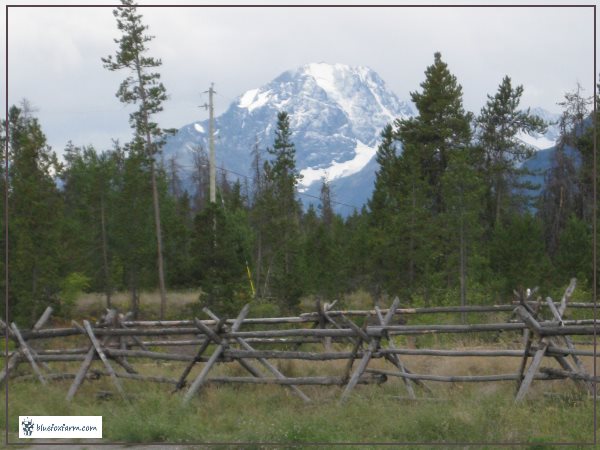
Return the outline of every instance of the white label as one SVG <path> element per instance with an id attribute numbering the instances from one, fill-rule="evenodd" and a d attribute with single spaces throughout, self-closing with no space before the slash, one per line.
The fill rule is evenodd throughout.
<path id="1" fill-rule="evenodd" d="M 19 416 L 19 438 L 102 438 L 102 416 Z"/>

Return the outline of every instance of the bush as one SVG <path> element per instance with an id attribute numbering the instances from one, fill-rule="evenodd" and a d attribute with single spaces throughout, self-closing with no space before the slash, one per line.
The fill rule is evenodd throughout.
<path id="1" fill-rule="evenodd" d="M 70 318 L 74 308 L 77 298 L 90 287 L 90 278 L 79 272 L 72 272 L 62 282 L 60 288 L 60 301 L 58 314 L 66 318 Z"/>

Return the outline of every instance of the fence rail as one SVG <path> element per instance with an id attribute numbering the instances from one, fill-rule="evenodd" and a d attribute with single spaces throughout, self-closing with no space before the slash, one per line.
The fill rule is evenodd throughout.
<path id="1" fill-rule="evenodd" d="M 305 401 L 311 400 L 298 386 L 309 385 L 335 385 L 344 387 L 340 401 L 345 401 L 357 384 L 384 383 L 390 376 L 402 379 L 409 398 L 416 398 L 418 388 L 429 391 L 426 382 L 489 382 L 512 381 L 517 383 L 516 401 L 522 401 L 533 381 L 567 379 L 592 393 L 597 378 L 587 373 L 578 356 L 596 356 L 593 351 L 576 349 L 570 336 L 579 335 L 595 336 L 599 326 L 596 320 L 562 320 L 567 307 L 590 307 L 588 303 L 567 304 L 576 285 L 573 279 L 559 303 L 551 299 L 532 301 L 535 291 L 520 296 L 514 305 L 413 308 L 400 308 L 397 297 L 388 309 L 376 308 L 370 311 L 332 310 L 333 305 L 317 305 L 317 311 L 293 317 L 247 318 L 249 306 L 244 307 L 235 319 L 221 318 L 205 308 L 210 320 L 134 321 L 112 309 L 94 326 L 87 321 L 62 328 L 44 328 L 53 311 L 49 307 L 31 330 L 20 330 L 16 324 L 0 324 L 15 344 L 16 350 L 8 354 L 4 370 L 0 374 L 0 383 L 12 375 L 16 379 L 35 379 L 44 385 L 53 380 L 73 380 L 66 397 L 70 402 L 83 382 L 108 376 L 121 397 L 128 398 L 120 379 L 173 384 L 176 392 L 186 389 L 182 400 L 188 403 L 205 385 L 217 383 L 274 384 L 288 388 Z M 513 373 L 478 375 L 441 375 L 413 373 L 400 357 L 404 355 L 446 357 L 512 357 L 521 359 L 518 371 Z M 459 350 L 400 348 L 392 337 L 449 333 L 483 333 L 488 332 L 523 333 L 522 349 L 463 349 Z M 425 313 L 462 313 L 467 312 L 508 312 L 510 316 L 505 323 L 413 325 L 392 323 L 398 316 Z M 346 361 L 343 372 L 335 376 L 310 376 L 288 377 L 272 364 L 270 360 Z M 141 359 L 181 362 L 184 367 L 178 379 L 140 374 L 130 361 Z M 208 376 L 219 363 L 238 363 L 250 376 Z M 44 340 L 65 344 L 64 338 L 77 338 L 78 347 L 34 349 L 33 344 Z M 77 373 L 59 373 L 47 365 L 54 362 L 80 363 Z M 178 353 L 169 349 L 184 346 L 197 346 L 195 354 Z M 16 372 L 17 365 L 27 363 L 32 373 L 23 375 Z M 541 367 L 547 357 L 557 361 L 561 368 Z M 552 320 L 540 320 L 539 312 L 545 306 L 552 315 Z M 323 344 L 323 351 L 300 349 L 304 344 Z M 382 359 L 390 367 L 368 367 L 373 359 Z M 332 351 L 333 342 L 343 344 L 345 350 Z M 197 364 L 199 368 L 190 383 L 188 379 Z M 102 363 L 102 370 L 92 369 L 92 364 Z M 364 318 L 360 326 L 351 317 Z M 82 336 L 88 344 L 81 346 Z M 254 348 L 267 344 L 270 348 Z M 247 329 L 259 325 L 262 329 Z"/>

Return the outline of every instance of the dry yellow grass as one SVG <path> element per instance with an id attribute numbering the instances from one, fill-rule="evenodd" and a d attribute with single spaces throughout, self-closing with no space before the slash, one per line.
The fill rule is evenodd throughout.
<path id="1" fill-rule="evenodd" d="M 170 291 L 167 295 L 167 304 L 166 315 L 172 317 L 176 317 L 189 306 L 197 303 L 201 292 L 200 289 L 185 291 Z M 101 293 L 84 293 L 77 300 L 73 317 L 82 317 L 88 315 L 98 315 L 105 311 L 106 307 L 106 296 Z M 139 293 L 140 308 L 144 315 L 156 318 L 160 309 L 160 293 L 157 291 L 144 291 Z M 131 308 L 131 294 L 128 292 L 114 292 L 111 298 L 113 307 L 121 311 L 129 311 Z"/>

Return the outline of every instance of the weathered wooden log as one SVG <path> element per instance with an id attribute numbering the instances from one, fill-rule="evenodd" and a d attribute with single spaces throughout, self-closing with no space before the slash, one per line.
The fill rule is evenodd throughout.
<path id="1" fill-rule="evenodd" d="M 29 362 L 34 372 L 37 376 L 39 380 L 43 385 L 48 385 L 36 362 L 33 355 L 31 350 L 23 338 L 16 324 L 14 321 L 11 325 L 12 330 L 19 343 L 20 349 Z"/>
<path id="2" fill-rule="evenodd" d="M 32 328 L 32 330 L 36 331 L 42 328 L 46 323 L 49 319 L 53 311 L 52 307 L 48 306 L 38 320 L 34 325 Z"/>
<path id="3" fill-rule="evenodd" d="M 22 353 L 18 351 L 9 357 L 7 362 L 5 366 L 0 373 L 0 384 L 11 375 L 9 374 L 16 368 L 19 363 L 22 356 Z"/>
<path id="4" fill-rule="evenodd" d="M 485 350 L 481 349 L 473 350 L 448 350 L 426 349 L 387 348 L 389 349 L 382 349 L 377 353 L 386 354 L 406 355 L 425 356 L 459 357 L 472 357 L 476 356 L 487 357 L 522 357 L 524 353 L 523 350 Z"/>
<path id="5" fill-rule="evenodd" d="M 259 362 L 265 367 L 273 374 L 279 379 L 284 379 L 285 377 L 279 370 L 272 365 L 264 358 L 258 358 Z M 310 398 L 295 385 L 290 385 L 290 389 L 299 396 L 302 400 L 306 402 L 310 402 Z M 247 342 L 240 338 L 236 338 L 236 341 L 247 351 L 255 351 Z M 215 320 L 219 320 L 219 318 L 215 315 L 209 309 L 205 307 L 203 311 Z"/>
<path id="6" fill-rule="evenodd" d="M 87 320 L 83 320 L 84 327 L 95 350 L 107 370 L 111 376 L 113 383 L 123 399 L 127 401 L 127 397 L 124 391 L 122 386 L 117 377 L 104 352 L 100 343 L 95 336 L 90 324 Z"/>
<path id="7" fill-rule="evenodd" d="M 134 374 L 138 373 L 136 369 L 123 357 L 119 356 L 113 356 L 112 359 L 118 364 L 125 369 L 127 373 L 131 373 Z"/>
<path id="8" fill-rule="evenodd" d="M 211 343 L 211 339 L 206 338 L 202 343 L 195 356 L 186 367 L 182 373 L 175 388 L 174 392 L 181 389 L 185 386 L 187 377 L 191 371 L 196 362 L 201 361 L 202 355 L 206 350 Z M 216 333 L 220 333 L 224 325 L 224 321 L 218 321 L 215 326 Z M 207 326 L 206 328 L 213 332 Z"/>
<path id="9" fill-rule="evenodd" d="M 296 339 L 280 338 L 247 338 L 245 341 L 251 344 L 304 344 L 321 343 L 320 339 L 314 338 L 300 338 Z M 145 346 L 177 346 L 200 345 L 206 341 L 206 338 L 202 337 L 203 338 L 184 340 L 162 340 L 142 341 Z"/>
<path id="10" fill-rule="evenodd" d="M 572 278 L 569 285 L 566 289 L 561 300 L 560 305 L 558 308 L 558 314 L 561 318 L 563 316 L 567 306 L 567 304 L 571 297 L 575 289 L 576 285 L 576 278 Z"/>
<path id="11" fill-rule="evenodd" d="M 156 376 L 141 375 L 137 374 L 123 373 L 118 373 L 115 375 L 119 378 L 123 378 L 140 381 L 147 381 L 160 383 L 171 384 L 176 384 L 177 380 L 172 378 Z M 107 375 L 107 372 L 102 372 L 101 371 L 102 375 Z"/>
<path id="12" fill-rule="evenodd" d="M 489 324 L 450 325 L 389 325 L 384 328 L 380 326 L 369 326 L 366 331 L 369 336 L 380 337 L 384 330 L 390 335 L 416 335 L 423 334 L 513 331 L 523 330 L 528 326 L 524 323 L 491 323 Z M 296 329 L 243 331 L 225 333 L 222 337 L 231 338 L 240 337 L 245 339 L 256 338 L 310 337 L 315 338 L 321 338 L 327 336 L 343 338 L 356 336 L 354 330 L 348 329 L 314 329 L 298 328 Z M 143 336 L 194 335 L 198 334 L 198 328 L 171 328 L 149 329 L 143 328 L 117 329 L 99 328 L 93 331 L 97 336 Z M 595 326 L 570 326 L 560 327 L 554 322 L 537 322 L 540 328 L 539 333 L 543 336 L 576 335 L 594 335 L 598 330 Z M 60 328 L 58 329 L 45 329 L 37 331 L 22 331 L 24 340 L 71 336 L 81 334 L 76 328 Z"/>
<path id="13" fill-rule="evenodd" d="M 373 352 L 375 352 L 379 348 L 381 336 L 373 338 L 366 336 L 368 340 L 370 340 L 368 348 L 366 349 L 359 365 L 350 378 L 346 387 L 340 398 L 340 403 L 343 403 L 348 397 L 350 393 L 355 386 L 365 370 L 371 358 Z M 382 327 L 386 327 L 391 320 L 399 303 L 398 296 L 394 300 L 392 305 L 383 320 Z"/>
<path id="14" fill-rule="evenodd" d="M 551 298 L 549 296 L 546 300 L 555 320 L 559 323 L 559 326 L 565 326 L 562 317 L 562 315 L 567 306 L 567 303 L 575 287 L 576 279 L 573 278 L 562 299 L 561 304 L 559 309 L 556 308 L 553 303 Z M 571 353 L 570 355 L 577 368 L 579 373 L 586 374 L 586 370 L 582 362 L 576 354 Z M 569 336 L 562 336 L 563 341 L 569 350 L 574 351 L 575 348 Z M 589 393 L 594 394 L 594 386 L 588 382 L 584 382 L 584 384 Z M 561 361 L 561 366 L 566 369 L 566 364 Z"/>
<path id="15" fill-rule="evenodd" d="M 568 371 L 555 368 L 540 368 L 540 372 L 553 376 L 572 379 L 578 381 L 584 381 L 592 383 L 600 381 L 600 376 L 595 377 L 586 373 Z"/>
<path id="16" fill-rule="evenodd" d="M 79 370 L 72 385 L 71 385 L 66 397 L 66 401 L 69 402 L 72 400 L 78 389 L 84 380 L 89 369 L 94 359 L 95 354 L 95 349 L 93 345 L 91 345 Z"/>
<path id="17" fill-rule="evenodd" d="M 518 371 L 518 377 L 516 385 L 516 392 L 518 392 L 522 385 L 525 374 L 525 370 L 530 353 L 532 345 L 532 337 L 533 331 L 528 328 L 523 331 L 524 343 L 525 347 Z M 536 318 L 541 306 L 541 302 L 538 298 L 538 300 L 531 310 Z M 518 307 L 523 308 L 524 314 L 529 315 L 528 307 L 524 306 L 520 306 Z M 520 316 L 515 309 L 514 315 Z"/>
<path id="18" fill-rule="evenodd" d="M 210 370 L 221 354 L 225 349 L 227 342 L 226 340 L 223 344 L 218 345 L 198 376 L 196 378 L 185 395 L 183 401 L 185 403 L 189 402 L 203 384 Z M 237 331 L 242 324 L 242 322 L 249 312 L 249 303 L 243 307 L 232 327 L 233 332 Z"/>
<path id="19" fill-rule="evenodd" d="M 327 311 L 323 311 L 323 315 L 326 320 L 336 328 L 339 329 L 343 329 L 342 325 L 341 327 L 331 316 L 330 317 Z M 356 343 L 356 339 L 352 337 L 348 337 L 347 339 L 350 343 L 354 344 Z M 326 338 L 329 339 L 330 343 L 333 338 L 331 337 Z"/>
<path id="20" fill-rule="evenodd" d="M 537 373 L 548 346 L 548 342 L 542 341 L 539 346 L 539 348 L 534 356 L 529 368 L 526 373 L 521 383 L 518 391 L 515 398 L 515 402 L 519 402 L 523 400 L 529 388 L 529 387 Z M 516 375 L 520 378 L 521 374 Z"/>
<path id="21" fill-rule="evenodd" d="M 353 365 L 356 358 L 363 345 L 363 341 L 362 334 L 358 334 L 357 338 L 347 362 L 344 371 L 343 377 L 345 384 L 349 381 Z M 369 315 L 367 315 L 362 327 L 361 330 L 365 331 L 367 327 Z M 365 355 L 361 353 L 361 359 Z"/>
<path id="22" fill-rule="evenodd" d="M 206 383 L 236 383 L 259 384 L 295 385 L 344 385 L 343 377 L 329 376 L 324 377 L 305 377 L 283 378 L 268 378 L 238 377 L 218 377 L 207 379 Z M 386 381 L 388 377 L 380 376 L 386 374 L 374 374 L 379 376 L 362 375 L 356 384 L 380 384 Z"/>
<path id="23" fill-rule="evenodd" d="M 470 376 L 462 375 L 447 376 L 439 375 L 401 373 L 396 371 L 383 370 L 377 369 L 366 369 L 367 373 L 383 374 L 387 376 L 391 376 L 418 380 L 440 382 L 485 382 L 508 381 L 512 381 L 517 380 L 518 374 L 513 373 L 488 375 L 474 375 Z M 564 379 L 564 376 L 557 374 L 538 374 L 533 377 L 537 380 L 549 380 Z"/>
<path id="24" fill-rule="evenodd" d="M 223 354 L 229 347 L 228 341 L 223 339 L 216 333 L 197 319 L 194 319 L 196 325 L 216 344 L 224 347 Z M 238 363 L 251 374 L 256 377 L 262 377 L 262 374 L 253 366 L 248 362 L 241 359 L 237 359 Z M 224 320 L 217 322 L 217 327 L 223 326 Z"/>
<path id="25" fill-rule="evenodd" d="M 274 359 L 291 359 L 316 361 L 343 360 L 350 358 L 354 354 L 351 352 L 314 352 L 292 351 L 268 350 L 239 350 L 229 349 L 224 352 L 225 357 L 226 356 L 233 359 L 238 358 L 257 359 L 261 358 Z M 354 357 L 362 357 L 362 352 L 357 352 Z M 378 358 L 382 356 L 381 354 L 377 354 Z"/>
<path id="26" fill-rule="evenodd" d="M 105 353 L 109 356 L 113 357 L 124 356 L 132 358 L 138 357 L 139 358 L 145 358 L 154 360 L 179 361 L 189 362 L 195 360 L 195 356 L 175 353 L 157 352 L 152 351 L 134 350 L 105 349 Z M 209 359 L 205 357 L 201 357 L 196 361 L 205 362 Z"/>
<path id="27" fill-rule="evenodd" d="M 404 365 L 400 359 L 396 354 L 385 354 L 386 359 L 388 359 L 392 364 L 396 366 L 401 373 L 408 373 Z M 413 399 L 416 398 L 415 392 L 410 380 L 406 378 L 401 379 L 404 383 L 407 390 L 408 396 Z M 381 326 L 385 326 L 385 320 L 379 308 L 377 306 L 375 307 L 377 314 L 378 320 Z M 388 347 L 392 350 L 396 348 L 394 342 L 388 336 Z"/>

